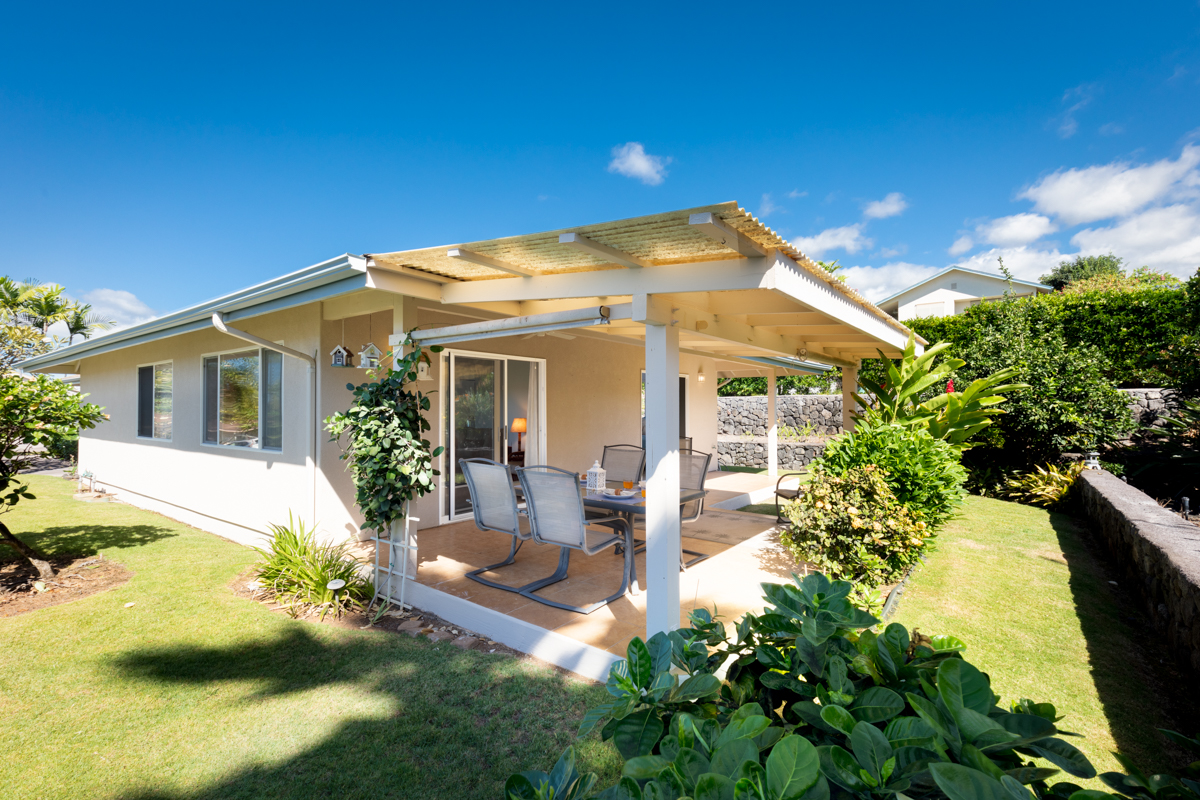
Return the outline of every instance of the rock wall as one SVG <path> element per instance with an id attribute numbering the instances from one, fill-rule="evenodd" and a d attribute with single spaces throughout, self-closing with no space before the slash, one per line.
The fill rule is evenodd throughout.
<path id="1" fill-rule="evenodd" d="M 1084 508 L 1093 530 L 1104 542 L 1125 582 L 1136 587 L 1157 630 L 1162 633 L 1182 665 L 1200 676 L 1200 527 L 1159 506 L 1155 500 L 1105 471 L 1085 469 L 1079 480 Z"/>
<path id="2" fill-rule="evenodd" d="M 1135 421 L 1140 425 L 1151 425 L 1157 427 L 1161 426 L 1163 418 L 1167 411 L 1174 393 L 1172 389 L 1152 388 L 1138 388 L 1134 389 L 1120 389 L 1128 398 L 1130 408 Z"/>
<path id="3" fill-rule="evenodd" d="M 767 467 L 766 436 L 755 437 L 718 435 L 718 462 L 720 466 L 745 466 L 763 468 Z M 802 469 L 822 454 L 825 446 L 823 442 L 788 442 L 780 441 L 778 445 L 778 466 L 782 469 Z"/>
<path id="4" fill-rule="evenodd" d="M 842 396 L 838 395 L 777 395 L 777 424 L 803 430 L 807 422 L 812 424 L 814 434 L 830 436 L 841 432 L 842 412 Z M 767 431 L 767 398 L 763 396 L 745 396 L 741 397 L 720 397 L 718 409 L 718 434 L 738 436 L 765 436 Z"/>

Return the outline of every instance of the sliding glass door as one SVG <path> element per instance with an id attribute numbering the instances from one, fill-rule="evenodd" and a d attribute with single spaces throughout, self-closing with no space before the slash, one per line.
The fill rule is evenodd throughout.
<path id="1" fill-rule="evenodd" d="M 538 360 L 510 358 L 506 356 L 451 351 L 443 355 L 444 379 L 443 429 L 445 434 L 446 468 L 442 469 L 443 502 L 441 512 L 443 520 L 463 519 L 472 515 L 469 492 L 459 464 L 460 459 L 482 458 L 501 463 L 543 463 L 543 363 Z"/>

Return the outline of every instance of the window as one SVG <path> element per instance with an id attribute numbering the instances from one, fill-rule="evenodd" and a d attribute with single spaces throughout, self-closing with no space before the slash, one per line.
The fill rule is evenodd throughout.
<path id="1" fill-rule="evenodd" d="M 283 357 L 281 353 L 265 349 L 253 349 L 205 357 L 203 362 L 204 392 L 204 443 L 279 451 L 282 447 L 282 389 Z"/>
<path id="2" fill-rule="evenodd" d="M 173 371 L 172 362 L 138 367 L 137 437 L 163 440 L 172 440 L 173 388 Z"/>

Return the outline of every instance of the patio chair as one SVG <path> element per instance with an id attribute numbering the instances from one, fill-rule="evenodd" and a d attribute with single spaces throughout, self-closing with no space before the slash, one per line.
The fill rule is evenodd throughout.
<path id="1" fill-rule="evenodd" d="M 542 581 L 535 581 L 520 587 L 514 587 L 492 581 L 480 576 L 484 573 L 512 564 L 523 542 L 532 539 L 531 532 L 522 529 L 521 521 L 525 517 L 525 513 L 518 503 L 508 466 L 486 459 L 460 459 L 459 464 L 465 478 L 477 528 L 509 534 L 512 538 L 509 556 L 503 561 L 468 572 L 466 577 L 492 588 L 519 593 L 528 588 L 537 586 Z"/>
<path id="2" fill-rule="evenodd" d="M 691 437 L 679 437 L 679 447 L 680 451 L 689 451 L 693 449 L 693 444 L 692 446 L 693 438 Z"/>
<path id="3" fill-rule="evenodd" d="M 604 446 L 603 451 L 601 465 L 606 472 L 606 479 L 612 481 L 631 481 L 635 484 L 643 478 L 646 454 L 644 449 L 635 445 L 621 444 Z"/>
<path id="4" fill-rule="evenodd" d="M 777 524 L 787 524 L 789 521 L 782 516 L 782 507 L 779 500 L 783 498 L 785 502 L 790 502 L 798 498 L 802 492 L 799 474 L 786 474 L 780 476 L 775 488 L 774 499 L 777 520 Z M 796 489 L 789 489 L 781 488 L 783 481 L 790 478 L 796 478 L 797 484 Z M 801 470 L 801 472 L 806 472 L 806 470 Z"/>
<path id="5" fill-rule="evenodd" d="M 527 502 L 527 511 L 533 540 L 541 544 L 556 545 L 561 548 L 559 564 L 555 573 L 535 587 L 523 589 L 520 594 L 543 604 L 587 615 L 623 596 L 632 588 L 632 593 L 637 594 L 636 567 L 633 554 L 632 528 L 623 516 L 586 517 L 576 473 L 558 468 L 540 465 L 519 469 L 518 473 Z M 584 606 L 575 606 L 536 596 L 535 591 L 567 578 L 571 550 L 578 550 L 590 557 L 617 545 L 623 545 L 625 553 L 622 582 L 619 591 L 603 600 Z M 589 526 L 603 526 L 612 532 L 589 531 Z"/>
<path id="6" fill-rule="evenodd" d="M 712 458 L 711 454 L 690 450 L 680 451 L 680 489 L 704 490 L 709 465 Z M 680 505 L 681 523 L 688 523 L 697 521 L 703 513 L 704 496 Z M 712 555 L 684 549 L 681 541 L 681 566 L 685 569 L 707 559 Z M 644 540 L 636 540 L 637 552 L 645 551 Z M 689 561 L 685 561 L 684 555 L 695 556 Z"/>

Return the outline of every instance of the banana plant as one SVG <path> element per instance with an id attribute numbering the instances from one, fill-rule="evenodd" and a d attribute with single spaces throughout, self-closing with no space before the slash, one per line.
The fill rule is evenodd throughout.
<path id="1" fill-rule="evenodd" d="M 992 423 L 992 417 L 1005 411 L 996 407 L 1007 399 L 1002 393 L 1029 388 L 1026 384 L 1006 383 L 1019 373 L 1014 367 L 1004 369 L 984 378 L 977 379 L 961 391 L 941 393 L 923 402 L 920 398 L 929 388 L 946 382 L 966 362 L 949 356 L 938 362 L 937 357 L 951 345 L 944 341 L 927 348 L 921 356 L 916 355 L 915 336 L 910 336 L 898 365 L 878 350 L 881 361 L 886 367 L 886 380 L 881 383 L 865 375 L 859 380 L 870 396 L 854 395 L 857 404 L 865 410 L 864 417 L 886 424 L 895 423 L 926 428 L 935 438 L 943 439 L 960 450 L 969 449 L 967 441 Z"/>

